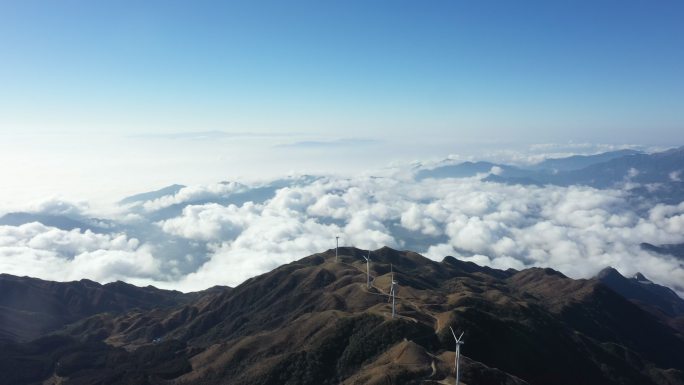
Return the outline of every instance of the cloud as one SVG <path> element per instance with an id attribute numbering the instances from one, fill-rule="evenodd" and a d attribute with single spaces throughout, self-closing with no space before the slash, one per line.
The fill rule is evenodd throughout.
<path id="1" fill-rule="evenodd" d="M 429 208 L 424 212 L 417 204 L 414 203 L 409 206 L 409 208 L 401 214 L 400 221 L 401 226 L 411 231 L 415 231 L 427 235 L 438 236 L 442 234 L 442 230 L 434 218 L 430 217 L 426 212 L 427 211 L 429 212 Z"/>
<path id="2" fill-rule="evenodd" d="M 424 243 L 421 252 L 438 261 L 449 254 L 498 268 L 521 268 L 533 266 L 552 266 L 573 277 L 590 277 L 607 265 L 615 266 L 627 275 L 641 271 L 660 282 L 675 287 L 684 273 L 681 264 L 672 258 L 650 254 L 640 248 L 640 243 L 676 243 L 684 241 L 684 204 L 677 206 L 660 205 L 653 207 L 644 218 L 635 213 L 624 192 L 616 190 L 599 190 L 587 187 L 529 186 L 506 185 L 471 179 L 403 183 L 391 178 L 370 178 L 342 179 L 328 178 L 299 186 L 282 188 L 263 205 L 246 204 L 240 207 L 215 205 L 187 208 L 180 217 L 164 222 L 164 231 L 201 240 L 219 240 L 207 264 L 191 275 L 196 282 L 210 282 L 219 278 L 212 273 L 215 266 L 235 266 L 229 278 L 223 276 L 223 284 L 228 279 L 233 283 L 283 263 L 331 247 L 334 236 L 340 235 L 344 244 L 365 248 L 376 248 L 382 246 L 402 247 L 405 240 L 396 235 L 396 225 L 415 235 L 446 236 L 446 243 Z M 657 265 L 643 262 L 658 259 Z"/>
<path id="3" fill-rule="evenodd" d="M 249 202 L 240 207 L 234 205 L 224 206 L 215 203 L 203 205 L 192 205 L 186 206 L 183 210 L 182 215 L 168 220 L 159 222 L 159 226 L 167 233 L 189 239 L 204 241 L 213 241 L 230 239 L 234 239 L 247 227 L 254 221 L 256 216 L 260 214 L 260 210 L 253 203 Z"/>
<path id="4" fill-rule="evenodd" d="M 629 275 L 640 271 L 659 282 L 678 289 L 684 273 L 681 263 L 673 258 L 650 254 L 640 248 L 640 243 L 678 243 L 684 241 L 684 205 L 657 205 L 642 217 L 635 213 L 624 192 L 616 190 L 599 190 L 587 187 L 527 186 L 506 185 L 471 179 L 401 183 L 391 178 L 361 178 L 344 180 L 330 178 L 309 184 L 281 189 L 264 205 L 223 206 L 211 205 L 189 209 L 181 217 L 165 222 L 167 231 L 206 240 L 218 240 L 222 231 L 229 230 L 211 256 L 208 264 L 191 275 L 199 282 L 214 282 L 213 266 L 235 267 L 231 283 L 300 257 L 329 248 L 335 235 L 341 235 L 344 244 L 365 248 L 375 248 L 385 245 L 401 248 L 405 240 L 395 235 L 395 225 L 411 233 L 435 237 L 446 236 L 446 243 L 426 244 L 419 251 L 438 261 L 448 254 L 499 268 L 521 268 L 533 266 L 550 266 L 578 279 L 590 277 L 609 264 Z M 184 224 L 185 234 L 179 218 L 192 220 Z"/>
<path id="5" fill-rule="evenodd" d="M 659 204 L 643 210 L 634 208 L 644 205 L 626 191 L 578 186 L 528 186 L 501 184 L 473 178 L 416 181 L 407 176 L 407 168 L 400 168 L 384 177 L 332 177 L 314 178 L 274 189 L 267 198 L 256 203 L 226 204 L 225 197 L 250 190 L 253 186 L 237 183 L 221 183 L 183 188 L 175 194 L 144 202 L 135 217 L 136 229 L 147 228 L 155 237 L 138 238 L 132 228 L 118 234 L 99 235 L 88 232 L 64 231 L 37 224 L 0 227 L 0 268 L 5 272 L 51 279 L 79 279 L 85 277 L 101 280 L 123 279 L 135 283 L 152 283 L 160 287 L 196 290 L 219 284 L 236 285 L 248 278 L 304 256 L 334 247 L 336 235 L 342 244 L 371 249 L 387 246 L 402 248 L 410 247 L 437 261 L 448 255 L 497 268 L 553 267 L 574 278 L 589 278 L 609 264 L 628 276 L 640 271 L 651 279 L 684 294 L 684 262 L 673 257 L 651 253 L 639 247 L 642 242 L 657 244 L 684 243 L 684 203 L 673 205 Z M 150 212 L 179 204 L 187 205 L 167 220 L 151 219 Z M 58 212 L 72 210 L 67 203 L 45 204 L 44 209 Z M 178 248 L 172 259 L 164 250 Z"/>
<path id="6" fill-rule="evenodd" d="M 209 185 L 190 186 L 180 189 L 177 193 L 160 197 L 143 203 L 142 206 L 148 212 L 156 211 L 173 205 L 193 202 L 201 200 L 208 200 L 214 198 L 224 197 L 234 193 L 240 192 L 245 190 L 246 186 L 242 184 L 234 182 L 223 182 Z"/>
<path id="7" fill-rule="evenodd" d="M 262 215 L 258 217 L 239 235 L 233 240 L 221 242 L 215 245 L 211 258 L 195 272 L 188 275 L 179 282 L 179 286 L 186 290 L 194 290 L 206 288 L 210 284 L 225 284 L 236 285 L 248 278 L 268 271 L 278 266 L 301 258 L 314 252 L 334 248 L 334 238 L 341 230 L 335 225 L 327 225 L 319 223 L 312 219 L 307 219 L 290 212 L 283 212 L 282 216 L 271 210 L 266 210 Z"/>
<path id="8" fill-rule="evenodd" d="M 37 200 L 18 206 L 12 206 L 2 205 L 0 209 L 3 213 L 14 212 L 21 212 L 32 213 L 56 216 L 65 216 L 75 218 L 84 218 L 90 210 L 90 205 L 84 201 L 79 201 L 75 202 L 66 200 L 58 196 L 53 196 L 38 200 Z"/>
<path id="9" fill-rule="evenodd" d="M 153 256 L 153 249 L 145 245 L 141 245 L 137 239 L 128 237 L 123 234 L 96 234 L 89 231 L 81 232 L 77 229 L 69 231 L 62 230 L 35 222 L 18 226 L 0 226 L 0 271 L 11 274 L 31 276 L 60 281 L 86 278 L 102 282 L 109 282 L 118 280 L 157 279 L 161 278 L 161 262 Z"/>

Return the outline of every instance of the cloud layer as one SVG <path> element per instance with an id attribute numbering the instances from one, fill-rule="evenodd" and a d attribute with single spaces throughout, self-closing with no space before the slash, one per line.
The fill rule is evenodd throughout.
<path id="1" fill-rule="evenodd" d="M 109 282 L 119 280 L 137 281 L 161 278 L 160 273 L 160 261 L 153 256 L 151 248 L 146 245 L 140 245 L 138 240 L 122 234 L 96 234 L 90 231 L 82 232 L 78 229 L 68 231 L 46 226 L 36 222 L 17 226 L 0 226 L 0 272 L 18 275 L 25 275 L 60 281 L 87 278 L 103 282 Z"/>
<path id="2" fill-rule="evenodd" d="M 589 278 L 609 264 L 628 276 L 640 271 L 651 279 L 684 294 L 684 261 L 642 250 L 640 243 L 665 244 L 684 242 L 684 203 L 673 205 L 657 204 L 638 210 L 626 190 L 601 190 L 588 187 L 526 186 L 484 182 L 481 177 L 416 181 L 405 168 L 391 176 L 347 178 L 325 177 L 293 180 L 276 188 L 268 199 L 245 199 L 252 192 L 263 193 L 263 188 L 235 183 L 185 187 L 176 193 L 128 207 L 118 220 L 122 225 L 113 233 L 101 234 L 76 230 L 66 231 L 34 223 L 17 226 L 0 226 L 0 272 L 60 280 L 88 278 L 100 281 L 123 280 L 185 290 L 199 290 L 216 284 L 235 285 L 250 277 L 310 254 L 334 247 L 336 234 L 341 237 L 341 244 L 370 249 L 386 246 L 416 250 L 437 261 L 448 255 L 501 269 L 537 266 L 552 267 L 574 278 Z M 69 214 L 80 206 L 61 205 L 53 202 L 44 206 L 51 212 Z M 172 206 L 179 208 L 169 217 L 155 215 Z M 230 202 L 239 193 L 241 199 Z"/>

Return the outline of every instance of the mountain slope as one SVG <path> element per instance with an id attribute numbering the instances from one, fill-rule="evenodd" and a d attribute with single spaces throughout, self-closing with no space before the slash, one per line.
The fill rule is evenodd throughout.
<path id="1" fill-rule="evenodd" d="M 465 332 L 462 362 L 462 382 L 468 384 L 684 384 L 684 338 L 664 322 L 597 280 L 572 280 L 551 269 L 497 270 L 447 257 L 439 263 L 413 253 L 384 248 L 371 252 L 371 288 L 366 287 L 365 261 L 360 257 L 368 252 L 352 248 L 340 248 L 340 262 L 334 262 L 334 249 L 307 257 L 249 280 L 231 290 L 219 288 L 196 296 L 191 301 L 170 307 L 130 311 L 123 314 L 97 314 L 69 325 L 61 334 L 64 341 L 55 348 L 43 339 L 32 343 L 42 346 L 8 345 L 2 359 L 35 363 L 37 372 L 52 376 L 63 384 L 99 383 L 156 384 L 422 384 L 453 383 L 454 340 L 448 327 Z M 399 284 L 397 292 L 397 317 L 392 320 L 387 291 L 392 275 Z M 93 352 L 86 361 L 75 353 L 80 345 Z M 43 348 L 45 355 L 30 355 Z M 68 370 L 60 369 L 68 361 Z"/>
<path id="2" fill-rule="evenodd" d="M 169 195 L 174 195 L 186 186 L 177 184 L 173 184 L 154 191 L 146 192 L 133 195 L 126 197 L 118 202 L 123 205 L 153 200 Z"/>
<path id="3" fill-rule="evenodd" d="M 557 185 L 561 186 L 584 185 L 602 189 L 621 187 L 627 183 L 631 184 L 629 191 L 632 195 L 670 204 L 677 204 L 684 200 L 684 146 L 663 152 L 648 154 L 628 150 L 612 152 L 589 156 L 577 156 L 547 160 L 529 168 L 522 168 L 508 165 L 483 162 L 466 162 L 454 165 L 445 165 L 430 169 L 419 170 L 416 174 L 417 181 L 427 178 L 454 178 L 473 177 L 479 174 L 489 173 L 496 166 L 498 171 L 487 176 L 483 180 L 498 183 L 533 185 Z"/>
<path id="4" fill-rule="evenodd" d="M 638 274 L 630 279 L 623 276 L 616 270 L 612 268 L 606 268 L 597 275 L 597 279 L 614 291 L 648 311 L 682 333 L 684 333 L 684 300 L 669 288 L 655 284 L 641 274 Z"/>
<path id="5" fill-rule="evenodd" d="M 626 180 L 638 183 L 665 183 L 678 182 L 676 175 L 684 170 L 684 147 L 653 154 L 635 154 L 613 159 L 605 162 L 591 165 L 582 169 L 555 174 L 550 180 L 554 184 L 568 185 L 575 184 L 584 184 L 599 188 L 611 187 Z"/>
<path id="6" fill-rule="evenodd" d="M 641 152 L 638 151 L 625 149 L 625 150 L 612 151 L 594 155 L 577 155 L 561 158 L 549 158 L 533 166 L 533 169 L 546 170 L 555 172 L 577 170 L 596 164 L 603 163 L 615 159 L 630 155 L 640 154 Z"/>
<path id="7" fill-rule="evenodd" d="M 92 315 L 105 312 L 122 313 L 135 308 L 147 309 L 177 305 L 191 299 L 192 295 L 146 287 L 142 288 L 121 282 L 115 282 L 104 285 L 88 280 L 73 282 L 53 282 L 27 277 L 17 277 L 0 273 L 0 339 L 25 341 L 33 339 L 71 323 Z"/>

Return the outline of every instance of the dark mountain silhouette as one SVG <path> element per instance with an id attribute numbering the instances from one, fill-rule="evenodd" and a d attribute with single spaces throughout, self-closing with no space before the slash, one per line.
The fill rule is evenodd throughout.
<path id="1" fill-rule="evenodd" d="M 371 252 L 372 288 L 366 288 L 364 250 L 340 247 L 340 262 L 335 262 L 334 249 L 307 257 L 246 281 L 234 289 L 216 288 L 192 295 L 184 302 L 146 309 L 141 307 L 118 313 L 99 313 L 81 318 L 62 329 L 29 342 L 0 341 L 0 384 L 58 383 L 63 384 L 434 384 L 453 383 L 454 340 L 448 327 L 465 332 L 462 354 L 462 383 L 475 384 L 684 384 L 684 337 L 665 322 L 666 313 L 658 317 L 597 279 L 575 281 L 552 269 L 497 270 L 447 257 L 438 263 L 415 253 L 384 248 Z M 397 292 L 397 317 L 392 319 L 387 294 L 391 273 L 399 284 Z"/>
<path id="2" fill-rule="evenodd" d="M 122 313 L 135 308 L 147 309 L 168 307 L 189 301 L 196 294 L 185 294 L 175 291 L 166 291 L 151 287 L 139 287 L 121 282 L 115 282 L 104 285 L 88 280 L 69 282 L 54 282 L 31 278 L 0 274 L 0 339 L 19 341 L 27 341 L 56 330 L 66 325 L 95 314 L 110 312 L 115 313 Z"/>
<path id="3" fill-rule="evenodd" d="M 684 333 L 684 300 L 668 287 L 663 286 L 653 283 L 640 273 L 630 278 L 623 277 L 617 270 L 609 267 L 604 269 L 597 275 L 597 279 L 616 292 L 660 318 L 674 328 Z"/>
<path id="4" fill-rule="evenodd" d="M 642 249 L 660 254 L 664 254 L 674 256 L 680 259 L 684 260 L 684 244 L 669 244 L 656 246 L 648 243 L 643 243 L 640 245 Z"/>

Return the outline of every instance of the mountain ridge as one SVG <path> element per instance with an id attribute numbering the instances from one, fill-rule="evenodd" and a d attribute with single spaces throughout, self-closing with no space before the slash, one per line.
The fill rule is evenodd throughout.
<path id="1" fill-rule="evenodd" d="M 684 172 L 684 146 L 660 152 L 650 153 L 628 150 L 616 151 L 587 156 L 573 156 L 562 158 L 549 159 L 528 167 L 523 167 L 491 162 L 467 162 L 439 166 L 429 169 L 421 169 L 416 172 L 416 180 L 429 179 L 474 177 L 478 175 L 486 175 L 482 180 L 497 183 L 532 185 L 556 185 L 560 186 L 585 185 L 600 189 L 622 187 L 627 184 L 632 184 L 629 191 L 633 194 L 651 198 L 659 202 L 677 204 L 684 200 L 684 184 L 681 178 Z"/>
<path id="2" fill-rule="evenodd" d="M 339 249 L 339 261 L 335 263 L 335 249 L 311 255 L 252 278 L 232 289 L 216 288 L 171 306 L 90 315 L 29 343 L 3 342 L 3 362 L 34 362 L 29 371 L 69 384 L 102 383 L 146 384 L 326 384 L 439 383 L 453 380 L 453 339 L 448 327 L 465 332 L 461 380 L 467 384 L 578 384 L 684 384 L 684 337 L 664 321 L 605 285 L 599 279 L 573 280 L 552 269 L 500 270 L 483 267 L 448 256 L 438 263 L 413 252 L 382 248 L 371 252 L 371 289 L 367 288 L 364 256 L 370 251 L 347 247 Z M 397 293 L 397 317 L 392 319 L 388 293 L 390 274 L 399 282 Z M 17 375 L 13 384 L 34 383 Z"/>
<path id="3" fill-rule="evenodd" d="M 68 282 L 55 282 L 26 277 L 18 277 L 0 273 L 0 338 L 22 341 L 27 341 L 56 330 L 68 324 L 94 314 L 110 312 L 115 313 L 122 313 L 135 308 L 150 309 L 154 307 L 173 306 L 193 298 L 196 294 L 185 294 L 180 292 L 162 290 L 151 286 L 139 287 L 119 281 L 103 285 L 86 279 Z"/>

